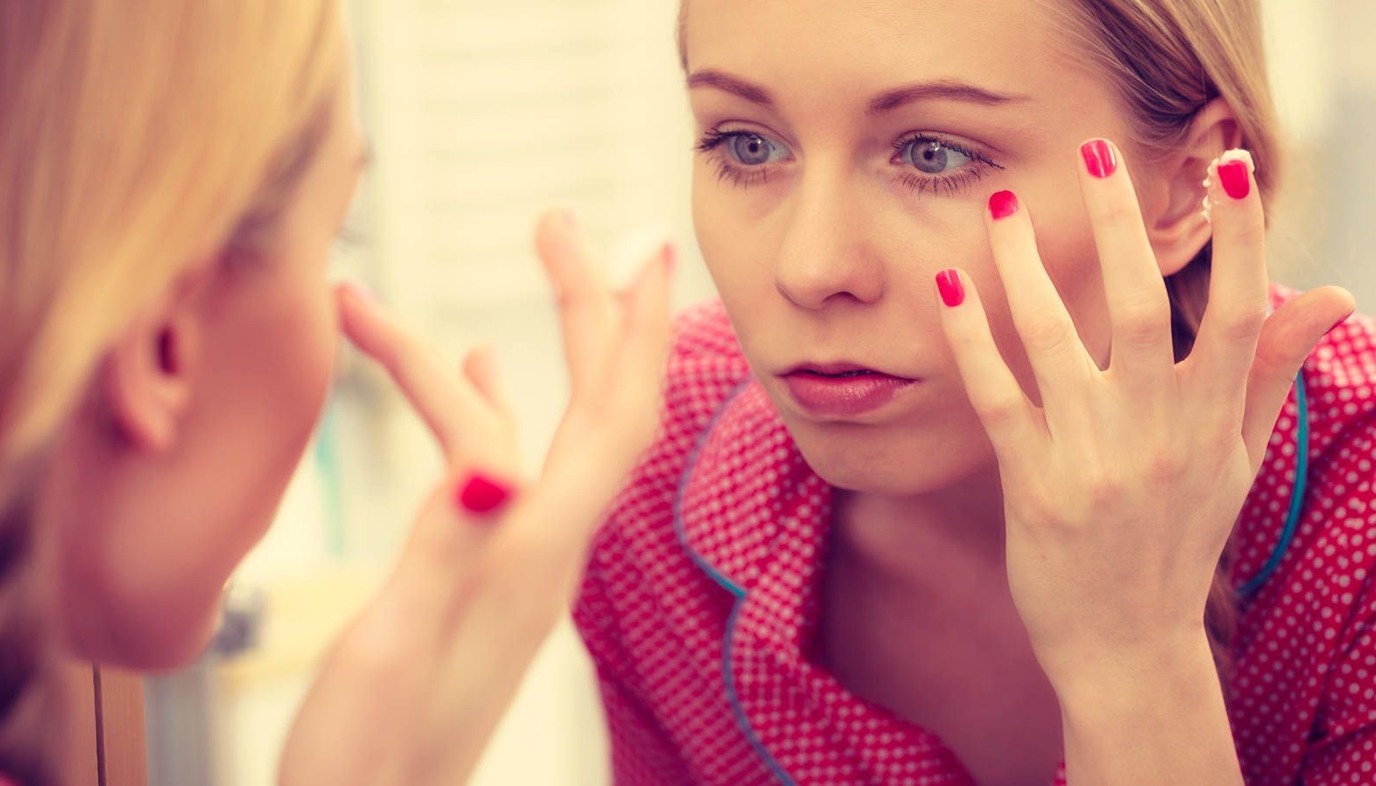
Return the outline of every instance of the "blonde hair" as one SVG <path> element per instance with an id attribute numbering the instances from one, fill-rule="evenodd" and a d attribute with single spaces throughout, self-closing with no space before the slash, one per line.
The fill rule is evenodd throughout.
<path id="1" fill-rule="evenodd" d="M 1065 51 L 1094 67 L 1116 91 L 1123 110 L 1132 122 L 1134 139 L 1126 140 L 1136 152 L 1155 159 L 1185 144 L 1196 116 L 1212 99 L 1223 98 L 1234 113 L 1243 146 L 1251 151 L 1257 164 L 1256 178 L 1263 201 L 1270 207 L 1284 171 L 1278 121 L 1267 77 L 1262 30 L 1262 15 L 1258 0 L 1039 0 L 1065 33 Z M 1191 350 L 1207 301 L 1212 248 L 1207 243 L 1189 264 L 1165 281 L 1171 304 L 1173 337 L 1177 359 L 1183 359 Z M 1226 553 L 1217 570 L 1206 610 L 1206 621 L 1220 673 L 1226 675 L 1230 664 L 1229 647 L 1236 616 L 1236 599 L 1229 581 Z M 677 35 L 681 62 L 686 67 L 686 0 L 681 1 Z"/>
<path id="2" fill-rule="evenodd" d="M 0 4 L 0 769 L 30 785 L 54 782 L 54 752 L 43 748 L 57 726 L 42 674 L 46 656 L 27 558 L 33 537 L 29 506 L 45 449 L 52 444 L 114 338 L 193 264 L 215 259 L 244 221 L 279 206 L 314 147 L 343 71 L 343 34 L 336 0 L 144 0 L 46 0 Z"/>

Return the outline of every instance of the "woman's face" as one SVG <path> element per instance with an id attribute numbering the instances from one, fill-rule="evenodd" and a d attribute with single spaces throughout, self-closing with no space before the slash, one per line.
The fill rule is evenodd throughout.
<path id="1" fill-rule="evenodd" d="M 1033 218 L 1043 258 L 1092 353 L 1102 360 L 1107 352 L 1107 317 L 1092 235 L 1077 182 L 1080 143 L 1095 136 L 1127 141 L 1129 129 L 1109 87 L 1065 50 L 1038 0 L 691 0 L 685 7 L 685 51 L 691 103 L 701 141 L 694 172 L 694 215 L 699 242 L 750 363 L 812 466 L 829 482 L 847 489 L 905 495 L 947 488 L 992 465 L 993 453 L 968 401 L 940 325 L 933 276 L 951 266 L 969 271 L 982 295 L 999 347 L 1030 395 L 1036 396 L 1030 371 L 1013 329 L 984 229 L 982 214 L 993 191 L 1012 189 Z M 872 377 L 825 377 L 864 368 L 915 382 L 895 385 Z M 1139 191 L 1150 172 L 1132 169 Z"/>
<path id="2" fill-rule="evenodd" d="M 62 517 L 63 608 L 73 648 L 88 657 L 142 668 L 176 666 L 197 655 L 212 632 L 223 587 L 233 569 L 265 532 L 314 428 L 330 382 L 338 340 L 338 318 L 326 273 L 331 247 L 353 196 L 366 150 L 357 122 L 350 79 L 344 79 L 319 143 L 281 211 L 254 230 L 249 242 L 232 244 L 184 308 L 194 326 L 174 340 L 188 353 L 185 372 L 189 403 L 178 416 L 175 437 L 167 448 L 151 452 L 124 445 L 92 452 L 88 501 Z"/>

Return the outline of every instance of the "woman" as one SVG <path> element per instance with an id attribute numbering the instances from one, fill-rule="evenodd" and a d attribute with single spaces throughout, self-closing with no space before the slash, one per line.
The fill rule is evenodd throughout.
<path id="1" fill-rule="evenodd" d="M 448 470 L 420 511 L 396 572 L 331 652 L 292 730 L 282 768 L 282 783 L 456 783 L 465 778 L 536 648 L 572 596 L 585 541 L 621 476 L 651 437 L 667 321 L 668 248 L 659 252 L 621 299 L 604 287 L 567 215 L 549 215 L 540 225 L 538 247 L 560 299 L 574 397 L 538 484 L 518 489 L 512 424 L 485 354 L 453 370 L 352 287 L 332 291 L 325 279 L 327 254 L 367 157 L 355 116 L 341 11 L 333 0 L 153 0 L 137 3 L 55 0 L 0 6 L 0 542 L 0 687 L 0 779 L 31 786 L 62 782 L 64 710 L 54 671 L 66 657 L 147 669 L 183 665 L 205 646 L 228 575 L 268 524 L 323 403 L 339 330 L 385 367 L 438 439 Z"/>
<path id="2" fill-rule="evenodd" d="M 1282 170 L 1255 0 L 990 0 L 954 2 L 684 0 L 681 16 L 682 58 L 699 135 L 693 204 L 698 237 L 723 301 L 682 318 L 671 355 L 664 434 L 633 476 L 597 541 L 575 616 L 599 667 L 619 784 L 1073 784 L 1353 784 L 1376 778 L 1376 647 L 1370 574 L 1376 523 L 1371 466 L 1376 448 L 1376 328 L 1340 289 L 1297 296 L 1266 283 L 1263 211 Z"/>

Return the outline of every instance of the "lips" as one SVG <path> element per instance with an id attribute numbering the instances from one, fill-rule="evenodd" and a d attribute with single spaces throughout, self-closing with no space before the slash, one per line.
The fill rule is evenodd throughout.
<path id="1" fill-rule="evenodd" d="M 794 401 L 803 409 L 814 416 L 833 419 L 859 416 L 881 408 L 918 383 L 918 380 L 893 375 L 851 363 L 833 363 L 829 364 L 802 364 L 780 375 Z"/>

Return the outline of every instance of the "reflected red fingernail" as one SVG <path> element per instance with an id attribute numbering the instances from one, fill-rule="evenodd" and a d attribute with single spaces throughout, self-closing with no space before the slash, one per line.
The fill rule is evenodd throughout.
<path id="1" fill-rule="evenodd" d="M 1019 208 L 1019 203 L 1015 194 L 1010 191 L 1004 190 L 996 192 L 990 196 L 988 204 L 989 211 L 993 219 L 998 220 L 1015 214 Z"/>
<path id="2" fill-rule="evenodd" d="M 342 283 L 345 290 L 349 292 L 351 296 L 368 305 L 373 305 L 377 304 L 378 300 L 375 294 L 365 285 L 360 282 L 353 280 L 349 280 Z"/>
<path id="3" fill-rule="evenodd" d="M 565 229 L 570 232 L 577 232 L 579 228 L 579 221 L 577 215 L 570 209 L 561 209 L 558 213 L 559 219 L 562 223 Z"/>
<path id="4" fill-rule="evenodd" d="M 1111 176 L 1117 169 L 1116 155 L 1112 147 L 1106 140 L 1096 139 L 1082 144 L 1081 153 L 1086 169 L 1092 176 L 1102 179 Z"/>
<path id="5" fill-rule="evenodd" d="M 676 246 L 672 243 L 666 243 L 663 250 L 663 258 L 666 271 L 670 277 L 675 273 L 678 265 L 678 251 Z"/>
<path id="6" fill-rule="evenodd" d="M 1250 174 L 1246 163 L 1241 160 L 1233 160 L 1218 164 L 1217 170 L 1221 186 L 1227 195 L 1237 201 L 1246 198 L 1250 192 Z"/>
<path id="7" fill-rule="evenodd" d="M 952 269 L 945 269 L 936 274 L 936 281 L 942 301 L 948 307 L 956 307 L 963 303 L 965 296 L 964 287 L 956 270 Z"/>
<path id="8" fill-rule="evenodd" d="M 512 491 L 509 485 L 481 473 L 473 473 L 459 487 L 455 500 L 464 511 L 480 515 L 492 512 L 503 506 L 511 496 Z"/>

